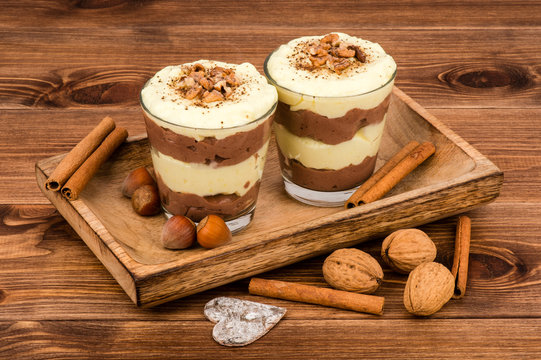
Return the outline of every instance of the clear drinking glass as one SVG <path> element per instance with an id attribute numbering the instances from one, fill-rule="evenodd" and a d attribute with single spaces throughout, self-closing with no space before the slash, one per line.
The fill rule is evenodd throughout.
<path id="1" fill-rule="evenodd" d="M 168 216 L 177 215 L 184 215 L 197 222 L 209 214 L 216 214 L 222 217 L 232 232 L 240 231 L 250 223 L 254 212 L 271 132 L 271 127 L 277 103 L 273 104 L 263 116 L 247 124 L 227 128 L 205 129 L 182 126 L 167 121 L 156 116 L 149 111 L 141 97 L 140 101 L 143 110 L 150 146 L 151 156 L 159 190 L 162 206 Z"/>
<path id="2" fill-rule="evenodd" d="M 330 97 L 314 96 L 293 91 L 277 83 L 269 74 L 267 66 L 272 53 L 267 58 L 264 65 L 265 74 L 269 82 L 277 88 L 279 99 L 276 117 L 273 124 L 279 154 L 281 170 L 286 192 L 295 199 L 307 204 L 326 207 L 341 206 L 353 193 L 373 172 L 385 124 L 387 111 L 396 73 L 384 85 L 367 92 L 345 96 Z"/>

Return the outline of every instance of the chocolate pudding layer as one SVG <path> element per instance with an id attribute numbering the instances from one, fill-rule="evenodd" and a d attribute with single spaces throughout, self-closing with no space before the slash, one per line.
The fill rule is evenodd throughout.
<path id="1" fill-rule="evenodd" d="M 331 118 L 321 115 L 309 110 L 290 111 L 290 106 L 280 101 L 277 110 L 278 114 L 275 121 L 283 125 L 293 134 L 299 137 L 308 137 L 326 144 L 335 145 L 351 139 L 362 128 L 368 125 L 380 123 L 383 120 L 388 108 L 390 100 L 390 93 L 380 104 L 373 108 L 369 109 L 365 109 L 355 108 L 350 110 L 343 116 L 335 118 Z"/>
<path id="2" fill-rule="evenodd" d="M 305 167 L 299 162 L 293 159 L 287 159 L 279 152 L 282 174 L 294 183 L 306 188 L 318 191 L 324 191 L 328 192 L 333 191 L 348 190 L 360 185 L 371 176 L 375 166 L 377 156 L 366 157 L 360 164 L 352 165 L 336 170 L 317 169 Z"/>
<path id="3" fill-rule="evenodd" d="M 237 217 L 245 211 L 249 210 L 255 204 L 257 197 L 260 184 L 259 181 L 250 187 L 249 183 L 245 184 L 249 189 L 246 193 L 241 196 L 233 194 L 219 194 L 207 196 L 200 196 L 195 194 L 175 192 L 166 186 L 158 174 L 157 179 L 162 205 L 170 214 L 184 215 L 196 222 L 201 221 L 207 214 L 216 214 L 226 220 Z"/>
<path id="4" fill-rule="evenodd" d="M 264 146 L 270 137 L 271 127 L 274 115 L 270 116 L 253 129 L 246 131 L 240 131 L 224 138 L 220 139 L 212 137 L 206 137 L 200 140 L 174 132 L 167 128 L 159 126 L 157 123 L 145 115 L 146 128 L 150 143 L 156 150 L 177 160 L 189 163 L 196 163 L 210 165 L 217 167 L 235 165 L 247 159 Z"/>

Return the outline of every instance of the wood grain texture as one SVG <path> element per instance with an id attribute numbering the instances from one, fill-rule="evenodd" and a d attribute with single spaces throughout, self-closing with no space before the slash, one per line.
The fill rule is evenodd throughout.
<path id="1" fill-rule="evenodd" d="M 211 0 L 204 2 L 180 2 L 172 0 L 5 0 L 0 15 L 0 205 L 0 285 L 0 357 L 19 359 L 84 358 L 172 358 L 286 358 L 523 359 L 541 359 L 539 328 L 541 287 L 539 251 L 541 187 L 541 112 L 540 71 L 541 3 L 527 0 L 409 1 L 264 1 L 248 3 Z M 395 57 L 399 66 L 397 85 L 502 169 L 506 176 L 498 201 L 468 213 L 473 222 L 468 292 L 463 300 L 450 302 L 432 319 L 414 319 L 404 310 L 401 300 L 405 278 L 385 269 L 386 280 L 376 294 L 386 297 L 385 314 L 380 318 L 337 309 L 249 296 L 245 279 L 149 309 L 136 308 L 112 276 L 39 191 L 33 173 L 35 161 L 68 151 L 104 116 L 111 115 L 133 135 L 145 132 L 136 97 L 143 82 L 162 66 L 208 57 L 237 62 L 250 61 L 260 69 L 267 52 L 293 37 L 339 30 L 377 41 Z M 274 330 L 247 348 L 225 349 L 211 341 L 211 324 L 201 315 L 204 304 L 216 296 L 232 296 L 286 307 L 289 313 Z M 324 286 L 321 271 L 324 255 L 261 274 L 266 278 Z M 421 226 L 438 245 L 438 260 L 450 267 L 456 216 Z M 357 246 L 378 258 L 380 238 Z"/>
<path id="2" fill-rule="evenodd" d="M 297 358 L 339 359 L 366 358 L 387 359 L 392 354 L 392 359 L 433 359 L 436 352 L 438 359 L 461 359 L 470 358 L 496 359 L 533 359 L 541 356 L 538 338 L 541 327 L 540 323 L 534 319 L 523 320 L 520 324 L 506 319 L 484 320 L 455 320 L 411 321 L 363 320 L 361 327 L 356 320 L 290 320 L 286 317 L 264 337 L 249 346 L 237 348 L 226 348 L 214 343 L 211 337 L 212 323 L 161 321 L 148 322 L 130 321 L 119 323 L 92 321 L 83 323 L 68 321 L 30 321 L 0 322 L 0 335 L 4 340 L 0 347 L 0 353 L 8 355 L 16 355 L 18 359 L 82 358 L 103 359 L 129 358 L 134 359 L 164 358 L 171 359 L 197 359 L 208 358 L 209 354 L 225 359 L 274 359 Z M 497 346 L 486 347 L 486 342 L 499 342 Z M 407 334 L 415 334 L 414 347 Z M 401 330 L 395 332 L 388 332 L 390 325 Z M 468 342 L 464 341 L 464 333 L 468 333 Z"/>
<path id="3" fill-rule="evenodd" d="M 541 21 L 541 5 L 534 1 L 516 1 L 512 2 L 499 0 L 487 2 L 481 0 L 473 1 L 433 1 L 429 3 L 419 0 L 405 2 L 397 0 L 383 2 L 371 0 L 360 3 L 354 0 L 335 2 L 315 0 L 301 4 L 285 0 L 258 1 L 256 5 L 242 2 L 233 4 L 217 0 L 206 1 L 203 7 L 195 2 L 124 0 L 53 0 L 27 1 L 8 0 L 4 1 L 6 10 L 0 16 L 0 24 L 14 24 L 21 26 L 64 28 L 85 26 L 92 28 L 100 28 L 105 24 L 109 25 L 138 26 L 153 24 L 174 26 L 196 24 L 206 27 L 219 24 L 241 26 L 253 28 L 273 27 L 288 27 L 325 26 L 339 29 L 350 24 L 368 28 L 425 27 L 429 26 L 444 27 L 495 27 L 499 26 L 518 27 L 538 26 Z M 59 23 L 52 23 L 45 20 L 53 16 L 59 19 Z M 17 16 L 23 12 L 28 16 Z"/>
<path id="4" fill-rule="evenodd" d="M 115 29 L 114 38 L 109 28 L 84 29 L 75 28 L 63 30 L 44 28 L 0 29 L 4 63 L 19 64 L 15 67 L 6 66 L 0 81 L 0 108 L 9 109 L 32 107 L 114 107 L 137 106 L 137 95 L 145 80 L 164 66 L 194 61 L 203 58 L 210 58 L 237 63 L 248 61 L 261 70 L 265 57 L 282 43 L 306 34 L 321 34 L 330 31 L 328 27 L 268 28 L 236 28 L 226 32 L 222 26 L 185 25 L 187 26 L 129 27 Z M 452 29 L 445 31 L 421 29 L 394 29 L 390 31 L 352 26 L 341 30 L 378 42 L 395 58 L 398 65 L 396 84 L 425 107 L 474 107 L 539 108 L 541 96 L 539 81 L 541 43 L 532 41 L 538 34 L 537 28 L 503 29 Z M 81 39 L 85 39 L 87 46 L 80 46 Z M 116 46 L 109 46 L 113 40 Z"/>

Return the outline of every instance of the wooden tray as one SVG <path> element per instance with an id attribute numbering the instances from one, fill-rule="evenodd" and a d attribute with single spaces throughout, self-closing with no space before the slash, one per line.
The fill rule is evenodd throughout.
<path id="1" fill-rule="evenodd" d="M 121 196 L 120 186 L 127 173 L 137 167 L 151 164 L 146 136 L 132 137 L 102 167 L 76 201 L 68 202 L 56 192 L 46 191 L 44 187 L 45 180 L 65 154 L 42 160 L 36 164 L 38 186 L 111 273 L 128 295 L 139 306 L 148 307 L 192 294 L 340 248 L 347 247 L 388 233 L 399 228 L 416 226 L 465 211 L 496 198 L 499 194 L 504 174 L 491 162 L 402 92 L 395 87 L 388 114 L 386 128 L 376 167 L 380 166 L 410 140 L 432 141 L 437 149 L 433 156 L 408 176 L 383 199 L 354 209 L 332 208 L 318 208 L 302 204 L 288 197 L 284 192 L 274 143 L 270 148 L 254 219 L 250 226 L 233 237 L 233 241 L 225 246 L 210 250 L 197 247 L 187 250 L 173 251 L 162 248 L 158 241 L 165 218 L 162 214 L 148 218 L 138 216 L 132 210 L 129 200 Z"/>

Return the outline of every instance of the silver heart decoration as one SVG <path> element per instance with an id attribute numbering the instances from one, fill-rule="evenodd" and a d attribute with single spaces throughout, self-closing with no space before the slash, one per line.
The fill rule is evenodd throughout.
<path id="1" fill-rule="evenodd" d="M 278 307 L 240 299 L 225 297 L 218 297 L 208 302 L 205 306 L 204 313 L 208 320 L 217 324 L 213 328 L 212 335 L 215 341 L 224 346 L 245 346 L 255 341 L 264 335 L 277 324 L 286 312 L 285 308 Z"/>

